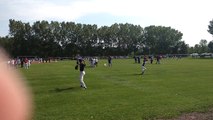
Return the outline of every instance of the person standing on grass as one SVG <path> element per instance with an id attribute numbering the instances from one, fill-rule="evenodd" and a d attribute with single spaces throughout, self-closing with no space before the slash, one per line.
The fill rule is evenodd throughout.
<path id="1" fill-rule="evenodd" d="M 136 64 L 137 62 L 137 57 L 136 56 L 133 57 L 135 61 Z"/>
<path id="2" fill-rule="evenodd" d="M 29 68 L 29 62 L 28 64 L 29 61 L 26 57 L 24 60 L 24 68 L 27 69 Z"/>
<path id="3" fill-rule="evenodd" d="M 142 75 L 143 75 L 146 69 L 145 65 L 147 60 L 147 58 L 148 57 L 144 56 L 142 67 Z"/>
<path id="4" fill-rule="evenodd" d="M 153 61 L 153 56 L 150 56 L 150 62 L 152 65 Z"/>
<path id="5" fill-rule="evenodd" d="M 84 60 L 83 59 L 79 59 L 79 65 L 78 63 L 80 70 L 80 86 L 85 89 L 87 88 L 85 83 L 84 82 L 83 78 L 84 79 L 85 72 L 84 69 L 86 65 Z"/>
<path id="6" fill-rule="evenodd" d="M 112 67 L 112 59 L 110 55 L 108 58 L 108 66 L 111 67 Z"/>
<path id="7" fill-rule="evenodd" d="M 24 66 L 24 58 L 21 58 L 21 68 L 25 67 Z"/>
<path id="8" fill-rule="evenodd" d="M 96 56 L 95 61 L 95 65 L 97 68 L 98 64 L 98 58 Z"/>
<path id="9" fill-rule="evenodd" d="M 156 59 L 157 59 L 157 60 L 156 64 L 160 64 L 160 60 L 161 58 L 159 54 Z"/>
<path id="10" fill-rule="evenodd" d="M 139 65 L 141 62 L 141 56 L 138 56 L 137 58 Z"/>

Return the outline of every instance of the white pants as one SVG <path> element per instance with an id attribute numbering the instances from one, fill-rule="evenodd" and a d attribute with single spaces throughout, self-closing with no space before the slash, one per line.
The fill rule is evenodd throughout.
<path id="1" fill-rule="evenodd" d="M 80 71 L 80 83 L 81 87 L 87 88 L 86 87 L 86 86 L 83 80 L 85 73 L 85 71 Z"/>
<path id="2" fill-rule="evenodd" d="M 143 73 L 146 69 L 146 67 L 144 66 L 142 66 L 142 71 Z"/>
<path id="3" fill-rule="evenodd" d="M 28 63 L 24 63 L 24 68 L 27 69 L 29 68 L 29 64 Z"/>

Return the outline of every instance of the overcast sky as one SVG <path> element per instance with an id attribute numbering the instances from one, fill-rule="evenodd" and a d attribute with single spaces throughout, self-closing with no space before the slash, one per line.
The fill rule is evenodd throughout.
<path id="1" fill-rule="evenodd" d="M 115 23 L 129 23 L 139 25 L 144 28 L 151 25 L 159 25 L 173 28 L 182 32 L 183 34 L 183 41 L 184 41 L 191 46 L 198 44 L 201 39 L 205 39 L 209 42 L 213 39 L 212 35 L 207 32 L 209 23 L 213 18 L 213 13 L 212 15 L 213 7 L 213 0 L 0 0 L 0 36 L 8 35 L 9 27 L 8 28 L 9 19 L 21 20 L 23 22 L 28 22 L 32 23 L 39 20 L 56 21 L 70 21 L 78 23 L 93 24 L 97 24 L 99 27 L 105 25 L 109 26 Z"/>

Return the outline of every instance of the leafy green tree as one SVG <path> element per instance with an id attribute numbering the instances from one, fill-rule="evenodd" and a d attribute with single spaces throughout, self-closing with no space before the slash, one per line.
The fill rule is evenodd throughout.
<path id="1" fill-rule="evenodd" d="M 12 44 L 13 48 L 12 49 L 12 54 L 15 56 L 24 55 L 28 55 L 29 53 L 29 48 L 28 44 L 29 45 L 27 40 L 28 36 L 26 32 L 28 29 L 28 24 L 29 23 L 25 24 L 20 21 L 16 21 L 11 19 L 9 21 L 9 28 L 10 26 L 9 33 L 10 35 L 14 40 Z"/>
<path id="2" fill-rule="evenodd" d="M 64 35 L 63 42 L 61 43 L 64 56 L 70 56 L 74 57 L 78 52 L 78 48 L 77 43 L 78 39 L 77 37 L 77 33 L 75 29 L 76 29 L 76 24 L 73 22 L 62 22 L 61 25 L 61 30 L 63 31 Z M 61 35 L 59 33 L 59 39 Z"/>
<path id="3" fill-rule="evenodd" d="M 203 39 L 202 40 L 201 39 L 199 43 L 200 47 L 200 53 L 203 53 L 208 52 L 207 40 Z"/>
<path id="4" fill-rule="evenodd" d="M 7 36 L 5 37 L 0 37 L 0 47 L 1 47 L 6 50 L 7 53 L 12 54 L 12 47 L 13 39 Z"/>
<path id="5" fill-rule="evenodd" d="M 154 55 L 155 54 L 165 54 L 172 53 L 172 49 L 175 47 L 177 47 L 177 45 L 180 41 L 182 38 L 182 33 L 176 30 L 169 27 L 155 26 L 149 26 L 144 29 L 145 47 L 148 47 Z"/>
<path id="6" fill-rule="evenodd" d="M 213 41 L 210 41 L 208 45 L 209 51 L 213 53 Z"/>
<path id="7" fill-rule="evenodd" d="M 49 56 L 51 51 L 49 50 L 52 43 L 50 43 L 50 39 L 51 35 L 50 37 L 49 23 L 46 21 L 36 21 L 38 22 L 34 23 L 33 27 L 34 37 L 34 43 L 38 44 L 35 46 L 39 49 L 39 53 L 41 54 L 38 54 L 42 57 L 46 57 Z"/>
<path id="8" fill-rule="evenodd" d="M 194 48 L 194 52 L 197 53 L 199 53 L 200 55 L 201 51 L 201 46 L 199 44 L 195 44 Z"/>
<path id="9" fill-rule="evenodd" d="M 114 44 L 115 43 L 111 40 L 115 39 L 116 42 L 116 35 L 114 39 L 114 35 L 112 34 L 110 34 L 110 32 L 109 27 L 105 26 L 103 26 L 99 28 L 97 32 L 98 34 L 97 42 L 97 46 L 99 46 L 99 50 L 101 51 L 101 55 L 109 55 L 109 49 L 114 47 L 113 43 Z M 110 36 L 112 35 L 113 37 Z"/>
<path id="10" fill-rule="evenodd" d="M 189 54 L 196 53 L 194 51 L 194 47 L 190 47 L 189 46 L 188 51 Z"/>
<path id="11" fill-rule="evenodd" d="M 14 56 L 21 55 L 33 55 L 42 57 L 55 56 L 71 56 L 73 57 L 77 54 L 94 56 L 95 55 L 128 55 L 132 53 L 134 54 L 156 54 L 179 53 L 185 53 L 188 46 L 184 42 L 180 41 L 182 38 L 182 33 L 176 30 L 169 27 L 157 26 L 149 26 L 144 29 L 140 26 L 127 23 L 123 24 L 122 23 L 118 24 L 116 23 L 110 26 L 103 26 L 98 29 L 97 25 L 83 24 L 71 22 L 63 22 L 51 21 L 50 23 L 47 21 L 36 21 L 32 26 L 28 23 L 23 23 L 20 21 L 10 20 L 10 35 L 11 43 L 12 47 L 11 52 Z"/>
<path id="12" fill-rule="evenodd" d="M 97 42 L 97 25 L 83 25 L 82 32 L 82 40 L 83 38 L 82 43 L 83 41 L 82 45 L 83 49 L 82 50 L 84 51 L 82 51 L 84 55 L 96 55 L 95 51 L 94 49 Z"/>
<path id="13" fill-rule="evenodd" d="M 208 29 L 209 27 L 208 32 L 213 35 L 213 20 L 211 20 L 210 23 L 210 25 L 208 25 Z"/>
<path id="14" fill-rule="evenodd" d="M 184 42 L 185 41 L 180 41 L 179 43 L 178 41 L 177 47 L 178 45 L 178 49 L 177 53 L 180 54 L 187 54 L 188 53 L 189 45 Z"/>

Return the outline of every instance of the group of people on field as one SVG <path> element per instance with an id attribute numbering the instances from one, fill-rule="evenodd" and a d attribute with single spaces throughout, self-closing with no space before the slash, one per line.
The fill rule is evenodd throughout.
<path id="1" fill-rule="evenodd" d="M 84 81 L 84 75 L 86 74 L 85 72 L 85 68 L 86 64 L 84 59 L 82 57 L 78 57 L 77 60 L 77 66 L 76 64 L 75 68 L 77 71 L 79 67 L 80 73 L 80 87 L 84 88 L 85 90 L 87 87 Z M 149 61 L 150 59 L 150 64 L 153 64 L 154 58 L 153 56 L 145 56 L 143 57 L 142 70 L 142 74 L 141 72 L 142 76 L 144 74 L 146 69 L 148 69 L 145 66 L 148 60 Z M 98 58 L 92 58 L 92 56 L 89 60 L 90 64 L 90 66 L 95 67 L 95 66 L 97 67 L 98 62 Z M 109 55 L 107 59 L 108 63 L 108 66 L 111 67 L 112 67 L 112 57 L 110 56 Z M 137 56 L 134 56 L 135 62 L 136 63 L 140 63 L 140 61 L 141 57 L 139 56 L 135 57 Z M 160 64 L 160 59 L 163 58 L 159 55 L 157 56 L 156 57 L 156 64 Z M 105 63 L 104 66 L 106 66 Z"/>
<path id="2" fill-rule="evenodd" d="M 80 80 L 80 87 L 85 88 L 83 89 L 87 89 L 87 87 L 84 81 L 85 69 L 86 64 L 84 59 L 82 57 L 78 57 L 77 60 L 77 62 L 75 68 L 77 71 L 79 68 L 80 74 L 79 78 Z M 30 66 L 32 61 L 30 59 L 26 58 L 19 58 L 15 59 L 12 59 L 8 60 L 7 64 L 9 65 L 7 66 L 12 66 L 17 68 L 19 66 L 25 68 L 25 69 L 29 69 Z M 144 56 L 143 59 L 142 68 L 142 72 L 141 74 L 143 75 L 146 69 L 145 64 L 146 66 L 147 61 L 150 60 L 151 65 L 153 62 L 153 58 L 154 60 L 153 56 Z M 93 57 L 89 58 L 90 66 L 93 67 L 97 67 L 98 65 L 98 59 L 97 57 L 93 58 L 91 58 Z M 111 67 L 112 67 L 112 58 L 113 57 L 109 56 L 107 58 L 108 66 Z M 141 57 L 137 56 L 137 57 L 135 56 L 134 58 L 136 63 L 140 63 L 141 61 Z M 156 59 L 156 64 L 160 64 L 160 62 L 161 56 L 157 56 Z M 106 66 L 107 66 L 107 65 L 103 65 Z"/>
<path id="3" fill-rule="evenodd" d="M 97 67 L 98 65 L 98 58 L 96 56 L 95 58 L 91 57 L 89 58 L 90 66 L 93 67 Z"/>
<path id="4" fill-rule="evenodd" d="M 154 56 L 144 56 L 143 59 L 146 59 L 148 61 L 149 58 L 151 64 L 153 64 L 154 58 Z M 133 59 L 134 57 L 135 63 L 139 63 L 140 65 L 141 61 L 141 56 L 134 56 Z M 163 57 L 161 55 L 157 55 L 156 57 L 155 55 L 156 63 L 156 64 L 160 64 L 160 59 Z M 144 63 L 144 60 L 143 61 Z"/>
<path id="5" fill-rule="evenodd" d="M 16 58 L 14 59 L 10 59 L 7 61 L 8 67 L 13 67 L 18 68 L 19 67 L 27 69 L 29 69 L 30 66 L 32 61 L 30 59 L 26 58 Z"/>

